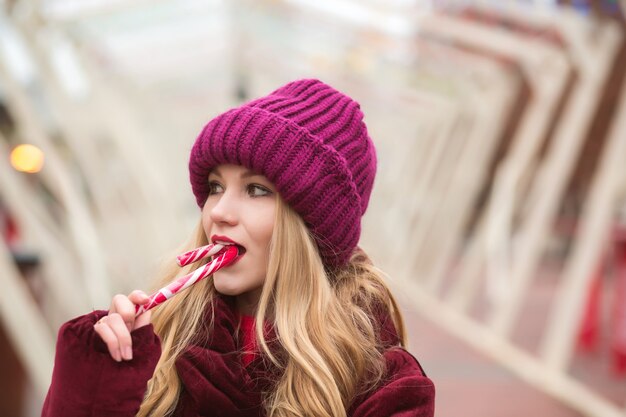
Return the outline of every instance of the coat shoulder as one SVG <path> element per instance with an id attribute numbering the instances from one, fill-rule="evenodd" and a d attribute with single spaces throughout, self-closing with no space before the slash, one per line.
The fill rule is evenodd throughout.
<path id="1" fill-rule="evenodd" d="M 387 368 L 387 377 L 392 379 L 406 375 L 412 375 L 418 377 L 428 378 L 424 369 L 419 362 L 413 355 L 403 348 L 399 347 L 394 347 L 387 350 L 384 354 L 384 356 Z"/>
<path id="2" fill-rule="evenodd" d="M 349 415 L 354 417 L 434 417 L 435 387 L 433 382 L 426 374 L 423 368 L 417 359 L 405 349 L 398 347 L 393 347 L 384 352 L 384 356 L 386 367 L 386 374 L 381 383 L 373 390 L 359 397 L 352 406 Z"/>

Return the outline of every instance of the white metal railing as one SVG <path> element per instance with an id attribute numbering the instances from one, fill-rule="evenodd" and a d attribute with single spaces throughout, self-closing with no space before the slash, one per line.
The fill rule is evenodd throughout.
<path id="1" fill-rule="evenodd" d="M 576 342 L 576 335 L 591 278 L 626 178 L 623 169 L 623 160 L 626 153 L 626 86 L 621 94 L 621 100 L 580 222 L 582 226 L 574 241 L 574 249 L 565 260 L 565 267 L 548 320 L 548 327 L 540 342 L 540 353 L 535 355 L 518 346 L 511 338 L 512 326 L 522 317 L 521 305 L 537 272 L 553 222 L 599 101 L 601 91 L 610 73 L 618 49 L 625 40 L 621 30 L 611 25 L 593 28 L 567 12 L 539 22 L 558 31 L 566 41 L 564 49 L 554 46 L 537 47 L 542 38 L 523 37 L 452 16 L 442 15 L 421 20 L 420 27 L 424 34 L 435 33 L 463 44 L 471 44 L 512 57 L 523 64 L 533 89 L 533 94 L 507 154 L 499 163 L 487 210 L 481 214 L 475 233 L 464 243 L 461 229 L 450 228 L 457 219 L 468 215 L 472 207 L 458 204 L 459 193 L 470 201 L 476 201 L 478 184 L 484 184 L 485 178 L 468 173 L 439 184 L 440 189 L 430 188 L 423 199 L 410 203 L 402 199 L 393 200 L 398 204 L 415 204 L 417 216 L 421 203 L 441 208 L 415 218 L 416 232 L 411 239 L 392 242 L 395 248 L 404 248 L 389 266 L 398 288 L 417 310 L 440 326 L 496 360 L 528 383 L 546 392 L 588 416 L 601 417 L 620 417 L 626 415 L 625 405 L 613 403 L 568 372 Z M 564 89 L 571 67 L 578 75 L 560 116 L 544 157 L 538 160 L 537 155 Z M 469 306 L 482 296 L 480 289 L 485 270 L 492 285 L 485 323 L 469 313 Z M 478 165 L 485 162 L 477 155 L 465 154 Z M 485 140 L 476 139 L 471 142 L 473 146 L 489 146 Z M 416 259 L 408 264 L 402 260 L 414 252 Z M 542 60 L 542 51 L 558 59 Z M 416 172 L 415 166 L 406 166 L 404 172 Z M 543 72 L 545 62 L 556 63 Z M 527 186 L 530 192 L 526 197 L 521 191 Z M 418 171 L 414 181 L 419 185 L 419 175 L 423 173 Z M 445 152 L 455 152 L 448 143 Z M 456 253 L 464 247 L 459 261 Z M 437 175 L 447 175 L 446 168 Z M 458 261 L 453 273 L 449 269 Z"/>

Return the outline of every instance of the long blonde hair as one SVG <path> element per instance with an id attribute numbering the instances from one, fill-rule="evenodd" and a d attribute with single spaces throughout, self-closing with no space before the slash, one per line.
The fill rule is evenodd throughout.
<path id="1" fill-rule="evenodd" d="M 337 417 L 346 416 L 346 411 L 356 396 L 376 386 L 385 373 L 377 316 L 381 310 L 390 315 L 397 330 L 401 347 L 406 345 L 404 323 L 396 302 L 384 281 L 382 272 L 374 267 L 362 250 L 356 249 L 347 267 L 331 273 L 325 270 L 314 240 L 299 215 L 277 196 L 276 222 L 272 237 L 268 270 L 256 314 L 256 337 L 263 352 L 281 371 L 281 376 L 264 400 L 267 417 L 310 416 Z M 212 323 L 204 323 L 204 313 L 217 293 L 210 277 L 163 304 L 153 314 L 152 322 L 162 341 L 162 354 L 137 416 L 161 416 L 170 414 L 175 410 L 182 387 L 174 364 L 200 331 L 211 331 Z M 270 350 L 263 331 L 266 320 L 271 320 L 285 356 Z M 160 285 L 170 281 L 174 276 L 184 274 L 206 262 L 205 260 L 181 269 L 174 264 L 165 269 Z M 183 250 L 207 244 L 206 236 L 200 224 L 194 237 Z"/>

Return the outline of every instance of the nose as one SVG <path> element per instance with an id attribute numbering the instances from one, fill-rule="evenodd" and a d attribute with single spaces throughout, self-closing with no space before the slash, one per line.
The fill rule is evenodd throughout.
<path id="1" fill-rule="evenodd" d="M 213 223 L 218 224 L 236 225 L 238 221 L 237 204 L 234 197 L 227 192 L 224 192 L 214 203 L 212 207 L 208 207 L 210 217 Z"/>

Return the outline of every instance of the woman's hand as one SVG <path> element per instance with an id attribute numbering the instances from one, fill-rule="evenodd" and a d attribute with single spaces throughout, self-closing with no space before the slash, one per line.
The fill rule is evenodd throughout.
<path id="1" fill-rule="evenodd" d="M 133 355 L 132 348 L 132 341 L 130 333 L 134 330 L 144 326 L 150 324 L 151 311 L 147 311 L 135 318 L 135 305 L 141 305 L 145 304 L 149 301 L 149 297 L 143 292 L 139 290 L 135 290 L 127 296 L 120 294 L 114 296 L 112 300 L 108 315 L 102 318 L 94 325 L 94 329 L 106 344 L 112 358 L 118 362 L 125 360 L 131 360 Z"/>

